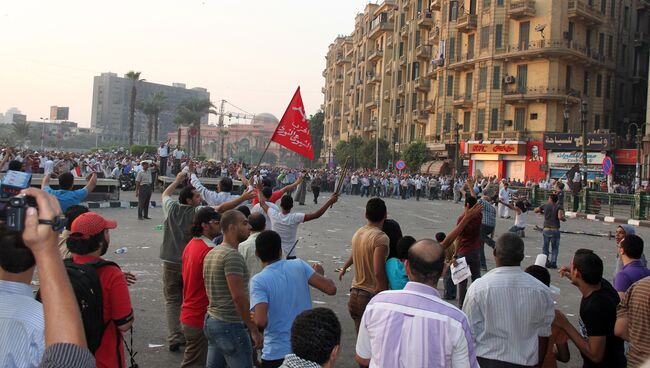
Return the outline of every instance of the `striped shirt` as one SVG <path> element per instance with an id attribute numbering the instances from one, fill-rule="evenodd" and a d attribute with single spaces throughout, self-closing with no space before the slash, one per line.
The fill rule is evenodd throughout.
<path id="1" fill-rule="evenodd" d="M 650 357 L 650 339 L 647 338 L 650 334 L 650 276 L 637 282 L 630 287 L 626 293 L 618 308 L 617 315 L 617 319 L 624 318 L 628 320 L 628 335 L 629 339 L 628 366 L 633 367 L 639 366 Z"/>
<path id="2" fill-rule="evenodd" d="M 237 311 L 226 279 L 227 276 L 241 276 L 246 295 L 248 295 L 249 275 L 244 258 L 237 250 L 228 245 L 222 244 L 209 252 L 204 258 L 203 275 L 205 282 L 205 287 L 209 302 L 208 309 L 208 314 L 213 318 L 224 322 L 233 323 L 242 322 L 241 317 Z"/>
<path id="3" fill-rule="evenodd" d="M 496 360 L 520 365 L 533 366 L 538 364 L 538 337 L 547 337 L 551 335 L 551 325 L 555 315 L 553 302 L 550 289 L 539 281 L 517 267 L 498 267 L 490 271 L 472 283 L 468 290 L 462 310 L 467 314 L 476 346 L 476 353 L 478 357 Z"/>
<path id="4" fill-rule="evenodd" d="M 492 204 L 488 201 L 483 199 L 478 199 L 478 203 L 483 205 L 482 216 L 482 225 L 493 227 L 496 226 L 496 210 Z"/>
<path id="5" fill-rule="evenodd" d="M 415 282 L 409 282 L 403 290 L 385 291 L 374 297 L 367 306 L 361 321 L 356 347 L 356 354 L 365 359 L 370 359 L 370 367 L 402 367 L 406 368 L 417 367 L 468 367 L 479 368 L 476 357 L 468 321 L 464 313 L 454 306 L 441 300 L 437 290 L 429 286 Z"/>
<path id="6" fill-rule="evenodd" d="M 41 361 L 45 348 L 43 306 L 34 299 L 31 287 L 23 283 L 0 280 L 0 367 L 6 368 L 23 367 L 37 367 Z"/>

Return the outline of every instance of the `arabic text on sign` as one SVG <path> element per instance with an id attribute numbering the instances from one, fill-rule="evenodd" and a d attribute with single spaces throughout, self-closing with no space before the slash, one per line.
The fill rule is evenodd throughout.
<path id="1" fill-rule="evenodd" d="M 488 153 L 511 154 L 518 154 L 518 145 L 514 144 L 469 144 L 469 153 Z"/>

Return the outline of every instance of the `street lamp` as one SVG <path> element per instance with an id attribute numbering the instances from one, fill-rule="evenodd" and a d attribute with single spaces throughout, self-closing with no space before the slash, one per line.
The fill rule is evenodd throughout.
<path id="1" fill-rule="evenodd" d="M 588 104 L 586 100 L 581 100 L 581 114 L 582 136 L 582 152 L 583 170 L 584 168 L 583 177 L 583 188 L 585 188 L 587 184 L 587 175 L 588 173 L 587 162 L 588 164 L 586 147 L 587 143 L 587 121 L 588 109 L 587 111 Z"/>
<path id="2" fill-rule="evenodd" d="M 377 170 L 379 167 L 379 154 L 378 150 L 379 146 L 378 144 L 379 140 L 379 125 L 377 117 L 373 117 L 373 121 L 376 125 L 375 138 L 375 169 Z"/>
<path id="3" fill-rule="evenodd" d="M 452 117 L 456 123 L 455 128 L 456 133 L 455 142 L 456 152 L 455 163 L 456 175 L 459 176 L 460 170 L 460 130 L 463 126 L 460 124 Z"/>
<path id="4" fill-rule="evenodd" d="M 628 124 L 628 134 L 632 135 L 631 134 L 630 129 L 633 125 L 636 130 L 637 136 L 636 150 L 637 150 L 635 170 L 635 189 L 639 189 L 641 184 L 640 181 L 641 174 L 640 170 L 641 152 L 642 136 L 642 132 L 638 124 L 634 123 Z"/>
<path id="5" fill-rule="evenodd" d="M 397 135 L 395 131 L 395 128 L 392 128 L 392 157 L 391 168 L 395 163 L 396 145 L 397 145 L 398 139 Z"/>

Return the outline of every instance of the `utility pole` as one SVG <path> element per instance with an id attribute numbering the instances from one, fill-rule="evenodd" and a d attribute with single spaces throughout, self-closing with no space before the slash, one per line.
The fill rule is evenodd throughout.
<path id="1" fill-rule="evenodd" d="M 635 190 L 639 189 L 641 184 L 641 170 L 640 166 L 641 160 L 641 148 L 643 137 L 641 127 L 636 123 L 631 123 L 628 127 L 628 131 L 633 125 L 636 130 L 637 145 L 636 150 L 636 155 L 635 178 Z M 629 132 L 631 139 L 631 132 L 627 131 Z"/>
<path id="2" fill-rule="evenodd" d="M 225 159 L 224 154 L 224 144 L 225 140 L 224 129 L 224 110 L 226 101 L 225 100 L 221 100 L 220 107 L 219 119 L 218 124 L 221 141 L 220 142 L 220 159 L 223 163 Z"/>
<path id="3" fill-rule="evenodd" d="M 456 176 L 458 177 L 460 174 L 460 140 L 459 138 L 461 126 L 457 121 L 455 127 L 456 132 L 455 141 L 455 148 L 456 152 L 455 161 Z"/>
<path id="4" fill-rule="evenodd" d="M 583 175 L 583 188 L 586 188 L 587 184 L 587 180 L 588 170 L 587 166 L 588 162 L 587 157 L 587 152 L 586 148 L 587 144 L 587 121 L 588 109 L 587 111 L 588 104 L 586 100 L 582 100 L 581 105 L 581 114 L 582 136 L 582 151 Z"/>

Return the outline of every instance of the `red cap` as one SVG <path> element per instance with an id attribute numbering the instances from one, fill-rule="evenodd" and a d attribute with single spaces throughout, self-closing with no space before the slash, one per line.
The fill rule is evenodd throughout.
<path id="1" fill-rule="evenodd" d="M 71 226 L 71 237 L 78 237 L 83 239 L 87 239 L 101 232 L 106 229 L 115 229 L 117 226 L 117 222 L 113 220 L 108 220 L 94 212 L 88 212 L 80 215 L 74 220 Z"/>

